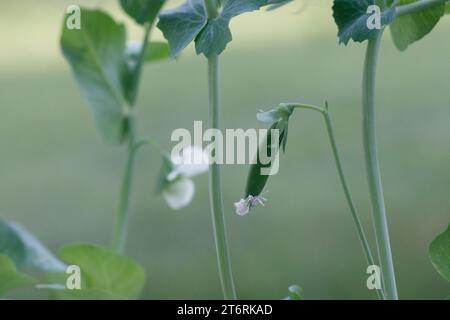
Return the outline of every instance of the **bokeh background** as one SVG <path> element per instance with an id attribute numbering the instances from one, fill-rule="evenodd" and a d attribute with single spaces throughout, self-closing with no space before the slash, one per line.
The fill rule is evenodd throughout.
<path id="1" fill-rule="evenodd" d="M 121 13 L 116 1 L 7 0 L 0 2 L 0 215 L 23 224 L 53 250 L 71 242 L 93 242 L 109 246 L 125 155 L 125 148 L 103 145 L 96 133 L 91 116 L 79 92 L 70 70 L 58 49 L 63 13 L 68 4 L 100 6 L 128 25 L 130 39 L 141 39 L 140 30 Z M 225 204 L 235 280 L 240 298 L 280 299 L 286 295 L 288 285 L 295 283 L 303 287 L 307 299 L 356 299 L 375 298 L 375 293 L 367 291 L 364 259 L 339 182 L 322 121 L 319 115 L 305 111 L 296 113 L 292 119 L 287 154 L 282 156 L 280 173 L 269 182 L 268 205 L 243 218 L 234 214 L 233 202 L 242 197 L 248 167 L 235 165 L 224 167 Z M 427 256 L 428 244 L 450 223 L 450 17 L 445 17 L 432 34 L 402 53 L 395 50 L 388 32 L 384 37 L 378 81 L 377 108 L 380 157 L 383 173 L 393 252 L 400 298 L 440 299 L 449 295 L 450 287 L 434 270 Z M 247 14 L 234 20 L 232 26 L 234 40 L 222 57 L 223 125 L 227 128 L 259 127 L 254 115 L 258 109 L 272 107 L 283 101 L 299 101 L 322 105 L 328 99 L 351 188 L 371 239 L 370 208 L 365 176 L 361 135 L 361 76 L 365 45 L 351 43 L 348 47 L 338 45 L 336 27 L 331 16 L 331 1 L 310 1 L 304 12 L 298 12 L 304 2 L 300 0 L 278 11 Z M 142 297 L 153 299 L 182 298 L 221 298 L 208 202 L 206 174 L 196 179 L 197 193 L 191 206 L 179 212 L 171 211 L 162 198 L 154 193 L 160 162 L 159 154 L 145 148 L 139 155 L 131 205 L 131 219 L 127 253 L 145 266 L 149 278 Z M 207 120 L 206 67 L 204 58 L 196 56 L 191 45 L 179 60 L 149 65 L 145 69 L 139 101 L 139 123 L 141 136 L 151 135 L 170 149 L 170 133 L 176 128 L 193 128 L 193 120 Z M 44 298 L 45 294 L 34 291 L 21 291 L 17 297 Z M 160 40 L 161 34 L 157 30 L 152 37 Z"/>

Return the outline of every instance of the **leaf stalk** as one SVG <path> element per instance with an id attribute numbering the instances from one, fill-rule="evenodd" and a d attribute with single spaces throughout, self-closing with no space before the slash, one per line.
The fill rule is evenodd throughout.
<path id="1" fill-rule="evenodd" d="M 353 222 L 365 256 L 366 261 L 370 266 L 375 264 L 370 246 L 365 233 L 364 228 L 359 217 L 358 212 L 354 203 L 345 175 L 343 168 L 338 146 L 336 140 L 331 118 L 327 103 L 325 108 L 306 104 L 288 103 L 287 106 L 292 108 L 296 108 L 312 110 L 320 113 L 323 117 L 331 146 L 333 155 L 340 180 L 345 196 L 348 205 L 350 209 Z M 379 299 L 384 299 L 384 294 L 383 290 L 376 290 Z"/>

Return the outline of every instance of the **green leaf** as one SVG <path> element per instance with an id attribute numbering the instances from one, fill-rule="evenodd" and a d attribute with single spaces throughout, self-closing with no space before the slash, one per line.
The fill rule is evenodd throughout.
<path id="1" fill-rule="evenodd" d="M 152 24 L 156 18 L 158 14 L 165 2 L 165 0 L 120 0 L 120 3 L 123 10 L 139 24 L 143 24 L 148 23 Z"/>
<path id="2" fill-rule="evenodd" d="M 391 35 L 394 43 L 398 50 L 403 51 L 407 49 L 409 45 L 421 39 L 431 32 L 440 19 L 444 14 L 444 4 L 440 4 L 420 12 L 398 17 L 395 20 L 390 26 Z M 416 2 L 416 0 L 399 0 L 398 6 Z"/>
<path id="3" fill-rule="evenodd" d="M 450 14 L 450 3 L 447 3 L 445 6 L 445 12 L 446 14 Z"/>
<path id="4" fill-rule="evenodd" d="M 301 287 L 297 285 L 292 285 L 288 288 L 289 294 L 289 296 L 284 299 L 287 300 L 304 300 L 302 293 L 302 291 L 303 291 Z"/>
<path id="5" fill-rule="evenodd" d="M 66 268 L 65 264 L 55 257 L 55 255 L 42 244 L 38 239 L 22 226 L 12 221 L 0 218 L 0 253 L 11 258 L 19 268 L 24 267 L 32 267 L 47 272 L 57 272 L 64 271 Z"/>
<path id="6" fill-rule="evenodd" d="M 76 265 L 80 267 L 82 277 L 81 290 L 53 290 L 55 296 L 61 299 L 67 298 L 78 299 L 98 298 L 111 299 L 130 299 L 137 298 L 144 287 L 145 281 L 145 271 L 137 262 L 127 257 L 119 255 L 108 249 L 98 246 L 89 244 L 68 245 L 61 249 L 60 255 L 63 260 L 72 265 Z"/>
<path id="7" fill-rule="evenodd" d="M 371 15 L 367 13 L 368 6 L 375 4 L 375 0 L 334 0 L 333 11 L 333 16 L 338 27 L 338 32 L 339 42 L 347 45 L 350 39 L 356 42 L 362 42 L 375 37 L 380 30 L 374 29 L 370 30 L 367 26 L 367 21 Z M 381 13 L 381 25 L 385 26 L 391 23 L 395 16 L 395 8 L 389 8 Z"/>
<path id="8" fill-rule="evenodd" d="M 26 257 L 26 250 L 25 245 L 15 230 L 10 226 L 10 222 L 0 217 L 0 254 L 5 255 L 12 259 L 16 265 L 21 266 L 25 263 Z"/>
<path id="9" fill-rule="evenodd" d="M 216 18 L 209 20 L 207 24 L 197 37 L 196 42 L 196 50 L 197 54 L 203 54 L 208 57 L 221 54 L 225 49 L 227 45 L 232 39 L 232 35 L 229 28 L 229 24 L 232 18 L 247 12 L 258 10 L 263 6 L 267 4 L 267 0 L 222 0 L 221 2 L 223 7 L 219 14 Z"/>
<path id="10" fill-rule="evenodd" d="M 25 274 L 18 272 L 13 262 L 9 257 L 0 254 L 0 296 L 4 296 L 7 292 L 8 293 L 12 290 L 22 287 L 30 286 L 35 282 L 32 278 Z"/>
<path id="11" fill-rule="evenodd" d="M 171 56 L 174 57 L 178 56 L 184 48 L 190 44 L 196 37 L 207 23 L 207 16 L 203 5 L 203 1 L 199 0 L 188 0 L 187 2 L 177 8 L 165 11 L 160 14 L 159 19 L 158 28 L 162 31 L 164 36 L 169 41 L 171 52 Z"/>
<path id="12" fill-rule="evenodd" d="M 97 127 L 104 141 L 111 144 L 117 144 L 122 143 L 126 135 L 126 115 L 124 84 L 127 74 L 125 54 L 126 31 L 124 26 L 115 22 L 111 17 L 102 11 L 81 9 L 81 29 L 69 30 L 64 23 L 61 39 L 61 46 L 64 55 L 71 65 L 80 88 L 94 116 Z"/>
<path id="13" fill-rule="evenodd" d="M 147 48 L 145 58 L 145 62 L 151 63 L 166 60 L 170 58 L 170 48 L 168 42 L 158 42 L 149 42 Z M 138 61 L 140 53 L 142 47 L 142 43 L 132 43 L 127 46 L 127 55 L 129 63 L 133 63 L 134 65 Z"/>
<path id="14" fill-rule="evenodd" d="M 450 282 L 450 224 L 447 229 L 443 233 L 439 235 L 434 239 L 430 245 L 429 249 L 429 253 L 432 263 L 435 268 L 443 277 L 445 279 Z"/>
<path id="15" fill-rule="evenodd" d="M 165 37 L 169 42 L 171 49 L 171 56 L 176 56 L 190 43 L 195 40 L 197 54 L 203 54 L 207 57 L 214 55 L 218 55 L 225 50 L 228 43 L 233 39 L 229 27 L 230 20 L 234 17 L 246 12 L 254 11 L 267 4 L 267 0 L 221 0 L 222 7 L 217 17 L 213 19 L 208 19 L 203 4 L 203 0 L 189 0 L 177 8 L 164 12 L 160 14 L 160 20 L 158 25 Z"/>

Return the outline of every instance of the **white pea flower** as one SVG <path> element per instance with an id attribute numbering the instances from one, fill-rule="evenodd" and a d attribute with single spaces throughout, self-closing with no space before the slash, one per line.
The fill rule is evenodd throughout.
<path id="1" fill-rule="evenodd" d="M 175 210 L 181 209 L 187 206 L 192 200 L 195 193 L 195 186 L 191 178 L 208 171 L 209 165 L 208 157 L 201 147 L 195 146 L 189 146 L 183 149 L 182 154 L 172 158 L 171 160 L 166 160 L 163 170 L 162 183 L 160 190 L 169 207 Z"/>
<path id="2" fill-rule="evenodd" d="M 251 208 L 252 208 L 258 205 L 258 204 L 264 206 L 264 202 L 268 200 L 260 195 L 258 196 L 254 196 L 250 195 L 246 198 L 242 199 L 238 202 L 234 203 L 234 205 L 236 209 L 236 214 L 243 216 L 249 213 Z"/>
<path id="3" fill-rule="evenodd" d="M 170 208 L 174 210 L 178 210 L 183 208 L 187 206 L 192 201 L 195 191 L 195 186 L 192 180 L 188 178 L 182 177 L 173 182 L 168 183 L 162 192 L 163 196 Z"/>

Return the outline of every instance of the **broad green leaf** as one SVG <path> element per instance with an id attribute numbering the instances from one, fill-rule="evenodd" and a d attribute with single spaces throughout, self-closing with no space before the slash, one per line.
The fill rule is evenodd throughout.
<path id="1" fill-rule="evenodd" d="M 124 26 L 115 22 L 109 15 L 102 11 L 81 9 L 81 29 L 68 30 L 64 22 L 61 40 L 61 46 L 64 55 L 71 65 L 80 88 L 94 116 L 97 127 L 105 143 L 117 144 L 122 143 L 126 135 L 126 113 L 124 84 L 127 74 L 127 69 L 125 55 L 126 31 Z"/>
<path id="2" fill-rule="evenodd" d="M 15 289 L 22 287 L 30 286 L 35 282 L 32 278 L 25 274 L 18 272 L 15 266 L 13 261 L 8 257 L 0 254 L 0 296 L 4 295 Z"/>
<path id="3" fill-rule="evenodd" d="M 22 226 L 12 221 L 0 218 L 0 254 L 8 256 L 12 259 L 19 268 L 24 267 L 32 267 L 47 272 L 59 272 L 65 270 L 66 266 L 32 234 Z"/>
<path id="4" fill-rule="evenodd" d="M 162 12 L 159 17 L 158 28 L 162 31 L 164 36 L 169 41 L 171 52 L 171 56 L 174 57 L 178 56 L 184 48 L 190 44 L 197 36 L 207 23 L 207 16 L 203 4 L 203 0 L 188 0 L 186 3 L 176 8 Z"/>
<path id="5" fill-rule="evenodd" d="M 406 50 L 409 45 L 421 39 L 431 32 L 440 19 L 444 14 L 444 4 L 440 4 L 423 11 L 403 16 L 397 17 L 394 22 L 390 26 L 391 36 L 396 47 L 401 51 Z M 418 0 L 399 0 L 398 5 L 403 5 L 412 3 Z"/>
<path id="6" fill-rule="evenodd" d="M 196 40 L 196 50 L 197 54 L 203 54 L 207 57 L 214 55 L 218 55 L 224 51 L 227 45 L 232 39 L 232 35 L 229 28 L 229 24 L 232 18 L 247 12 L 258 10 L 263 6 L 267 4 L 267 0 L 221 0 L 222 6 L 220 13 L 215 19 L 209 20 L 206 26 L 199 34 Z"/>
<path id="7" fill-rule="evenodd" d="M 145 58 L 145 62 L 150 62 L 148 63 L 166 60 L 170 58 L 170 48 L 168 42 L 158 42 L 149 42 L 147 48 Z M 127 55 L 129 63 L 137 63 L 142 47 L 142 43 L 130 43 L 127 47 Z"/>
<path id="8" fill-rule="evenodd" d="M 366 40 L 374 38 L 380 30 L 374 29 L 370 30 L 367 26 L 367 22 L 370 16 L 367 12 L 368 7 L 374 4 L 376 0 L 334 0 L 333 11 L 333 16 L 338 27 L 338 32 L 339 42 L 347 45 L 350 39 L 356 42 L 362 42 Z M 391 23 L 395 16 L 395 8 L 389 8 L 381 13 L 381 25 L 385 26 Z"/>
<path id="9" fill-rule="evenodd" d="M 145 283 L 145 272 L 143 268 L 133 260 L 127 257 L 119 255 L 108 249 L 99 246 L 88 244 L 77 244 L 63 247 L 60 252 L 60 257 L 69 264 L 76 265 L 80 267 L 82 277 L 81 290 L 54 290 L 53 293 L 59 298 L 85 299 L 94 297 L 99 298 L 130 299 L 137 298 L 142 290 Z"/>
<path id="10" fill-rule="evenodd" d="M 221 0 L 222 6 L 218 16 L 213 19 L 208 19 L 204 7 L 203 0 L 189 0 L 179 7 L 162 13 L 160 16 L 160 21 L 158 25 L 171 46 L 171 55 L 176 56 L 190 43 L 195 39 L 197 54 L 203 54 L 207 57 L 214 55 L 218 55 L 225 50 L 228 43 L 233 39 L 229 27 L 230 20 L 234 17 L 246 12 L 254 11 L 267 4 L 267 0 Z"/>
<path id="11" fill-rule="evenodd" d="M 446 14 L 450 14 L 450 3 L 447 3 L 445 7 L 445 12 Z"/>
<path id="12" fill-rule="evenodd" d="M 25 263 L 26 257 L 26 250 L 25 245 L 15 230 L 10 226 L 10 222 L 0 217 L 0 254 L 5 255 L 12 259 L 16 265 L 21 266 Z"/>
<path id="13" fill-rule="evenodd" d="M 304 300 L 302 293 L 302 289 L 300 286 L 296 285 L 291 285 L 288 289 L 289 293 L 288 297 L 285 298 L 285 300 Z"/>
<path id="14" fill-rule="evenodd" d="M 138 24 L 153 23 L 166 0 L 120 0 L 120 3 L 124 11 L 135 20 Z"/>
<path id="15" fill-rule="evenodd" d="M 450 224 L 447 229 L 443 233 L 439 235 L 434 239 L 430 245 L 429 249 L 429 253 L 432 263 L 435 268 L 446 280 L 450 282 Z"/>

